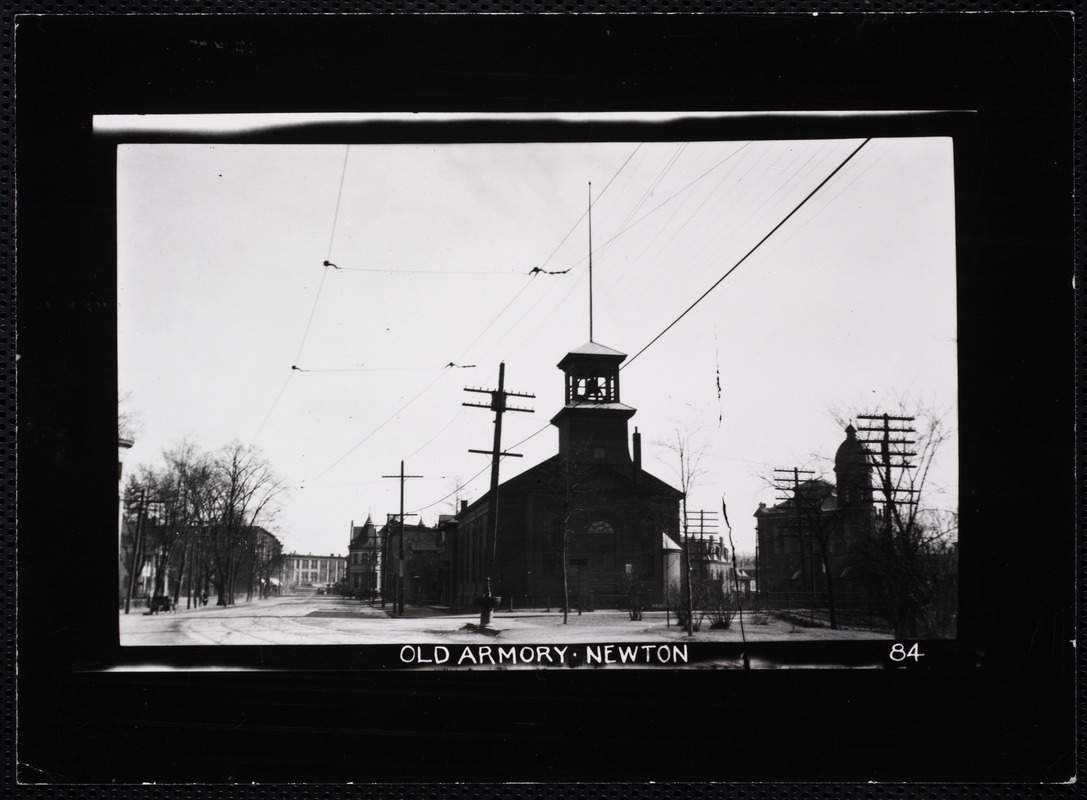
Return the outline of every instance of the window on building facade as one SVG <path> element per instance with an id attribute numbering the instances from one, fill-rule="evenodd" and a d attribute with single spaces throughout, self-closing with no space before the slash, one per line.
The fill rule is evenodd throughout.
<path id="1" fill-rule="evenodd" d="M 604 447 L 595 447 L 594 450 L 594 459 L 599 460 L 604 460 L 606 457 L 606 451 Z"/>
<path id="2" fill-rule="evenodd" d="M 598 521 L 589 525 L 587 531 L 591 535 L 609 535 L 614 534 L 614 530 L 612 526 L 606 522 L 602 521 Z"/>

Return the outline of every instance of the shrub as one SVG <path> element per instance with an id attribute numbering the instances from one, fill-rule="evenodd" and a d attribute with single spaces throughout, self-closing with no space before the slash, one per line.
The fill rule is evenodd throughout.
<path id="1" fill-rule="evenodd" d="M 712 629 L 729 629 L 737 610 L 734 596 L 727 592 L 723 582 L 714 580 L 700 581 L 696 580 L 691 582 L 691 604 L 693 611 L 691 626 L 692 631 L 698 631 L 704 621 L 708 620 Z M 681 586 L 672 583 L 665 592 L 666 605 L 675 616 L 679 627 L 686 627 L 688 620 L 686 597 Z"/>
<path id="2" fill-rule="evenodd" d="M 686 596 L 681 585 L 674 583 L 670 583 L 665 592 L 665 606 L 674 616 L 679 627 L 687 627 L 688 619 Z M 696 631 L 700 629 L 702 618 L 697 609 L 699 605 L 695 602 L 695 597 L 692 593 L 692 605 L 695 609 L 694 619 L 692 623 L 692 630 Z M 694 592 L 694 585 L 691 590 Z"/>
<path id="3" fill-rule="evenodd" d="M 726 591 L 725 586 L 721 581 L 707 581 L 701 583 L 697 595 L 701 601 L 699 605 L 705 615 L 709 619 L 711 629 L 724 630 L 729 628 L 737 612 L 737 606 L 734 596 Z"/>

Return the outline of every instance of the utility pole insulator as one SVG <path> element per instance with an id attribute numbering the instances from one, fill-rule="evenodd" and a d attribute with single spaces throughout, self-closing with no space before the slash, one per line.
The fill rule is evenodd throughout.
<path id="1" fill-rule="evenodd" d="M 511 396 L 534 398 L 533 394 L 506 391 L 504 382 L 505 365 L 502 361 L 499 366 L 498 389 L 490 390 L 466 387 L 465 391 L 491 394 L 491 401 L 489 405 L 466 403 L 462 405 L 487 408 L 495 412 L 493 445 L 491 451 L 469 450 L 469 452 L 488 454 L 492 458 L 490 488 L 488 495 L 488 526 L 490 530 L 490 547 L 484 546 L 484 577 L 487 589 L 484 596 L 490 598 L 491 577 L 494 577 L 497 559 L 499 471 L 500 460 L 503 456 L 522 457 L 518 454 L 504 452 L 501 447 L 502 418 L 505 411 L 515 411 L 532 413 L 532 409 L 507 406 L 506 399 Z M 487 625 L 490 620 L 485 601 L 481 607 L 481 625 Z"/>

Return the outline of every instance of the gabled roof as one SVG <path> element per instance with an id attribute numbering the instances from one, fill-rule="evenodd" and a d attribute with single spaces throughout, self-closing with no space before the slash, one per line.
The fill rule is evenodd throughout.
<path id="1" fill-rule="evenodd" d="M 595 342 L 590 341 L 568 352 L 557 365 L 559 369 L 566 370 L 572 360 L 584 359 L 595 360 L 602 360 L 616 364 L 626 359 L 626 354 Z"/>
<path id="2" fill-rule="evenodd" d="M 620 466 L 587 462 L 585 466 L 595 470 L 597 474 L 603 474 L 651 494 L 664 494 L 677 499 L 682 496 L 682 492 L 664 481 L 644 470 L 640 470 L 635 483 L 632 466 Z M 540 473 L 548 473 L 560 463 L 562 456 L 557 454 L 500 484 L 500 497 L 504 492 L 531 490 L 531 480 L 538 477 Z M 489 491 L 469 505 L 470 510 L 486 505 Z"/>
<path id="3" fill-rule="evenodd" d="M 593 341 L 590 341 L 570 351 L 567 355 L 597 355 L 619 357 L 625 358 L 626 354 Z"/>

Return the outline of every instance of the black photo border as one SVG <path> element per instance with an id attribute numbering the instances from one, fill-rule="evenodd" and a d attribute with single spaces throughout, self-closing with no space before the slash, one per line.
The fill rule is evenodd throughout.
<path id="1" fill-rule="evenodd" d="M 104 783 L 544 781 L 1061 783 L 1074 775 L 1075 491 L 1073 264 L 1073 20 L 1069 14 L 785 15 L 544 16 L 21 16 L 17 32 L 18 262 L 18 588 L 9 587 L 18 612 L 18 779 L 28 783 Z M 91 134 L 93 114 L 283 111 L 931 111 L 884 120 L 765 118 L 729 123 L 677 123 L 663 138 L 738 136 L 952 135 L 955 140 L 960 373 L 961 633 L 913 668 L 865 670 L 568 670 L 440 672 L 373 669 L 394 654 L 367 648 L 161 648 L 154 654 L 117 648 L 113 580 L 115 527 L 116 275 L 113 139 Z M 828 652 L 779 648 L 782 662 L 864 661 L 868 644 L 834 643 Z M 507 136 L 482 125 L 446 126 L 465 141 Z M 404 142 L 421 127 L 345 132 Z M 113 671 L 152 660 L 192 670 Z M 326 142 L 341 129 L 300 129 L 291 134 Z M 622 134 L 601 125 L 601 141 Z"/>

